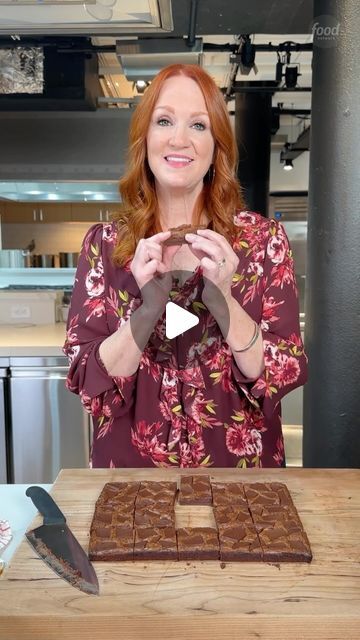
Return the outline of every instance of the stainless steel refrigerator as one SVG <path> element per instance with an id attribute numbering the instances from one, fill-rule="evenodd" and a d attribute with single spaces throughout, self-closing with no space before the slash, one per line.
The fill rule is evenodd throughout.
<path id="1" fill-rule="evenodd" d="M 65 357 L 46 357 L 41 358 L 31 357 L 11 357 L 10 362 L 10 376 L 9 380 L 11 411 L 11 440 L 10 447 L 11 469 L 11 481 L 18 483 L 49 483 L 54 481 L 61 468 L 81 468 L 88 467 L 90 439 L 90 422 L 88 414 L 84 411 L 79 398 L 67 390 L 65 385 L 68 363 Z"/>

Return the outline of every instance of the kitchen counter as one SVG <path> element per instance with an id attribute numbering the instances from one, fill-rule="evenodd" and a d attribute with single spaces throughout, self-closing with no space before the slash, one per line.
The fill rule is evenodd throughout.
<path id="1" fill-rule="evenodd" d="M 0 558 L 6 563 L 8 563 L 22 540 L 25 532 L 29 524 L 35 516 L 37 511 L 32 502 L 25 494 L 26 489 L 31 484 L 0 484 L 0 520 L 7 520 L 11 526 L 12 538 L 10 542 L 4 549 L 0 550 Z M 51 488 L 52 484 L 42 484 L 41 486 L 49 492 Z"/>
<path id="2" fill-rule="evenodd" d="M 109 481 L 158 480 L 178 480 L 182 474 L 210 474 L 212 479 L 224 481 L 281 481 L 288 486 L 311 544 L 313 559 L 311 563 L 283 563 L 198 561 L 184 562 L 169 561 L 143 562 L 96 562 L 94 566 L 99 580 L 100 596 L 93 596 L 82 593 L 57 576 L 35 553 L 26 540 L 22 542 L 9 567 L 0 580 L 0 639 L 22 640 L 91 639 L 107 638 L 177 640 L 192 638 L 199 640 L 225 640 L 259 638 L 266 640 L 343 640 L 358 640 L 360 624 L 360 545 L 358 533 L 360 529 L 360 470 L 324 469 L 211 469 L 83 469 L 62 471 L 53 486 L 52 495 L 65 515 L 69 526 L 83 547 L 87 551 L 90 525 L 96 500 L 104 484 Z M 38 516 L 30 528 L 40 525 L 43 520 Z M 199 508 L 195 508 L 194 521 L 200 517 Z"/>
<path id="3" fill-rule="evenodd" d="M 20 325 L 0 325 L 0 357 L 30 356 L 63 356 L 62 348 L 65 338 L 65 323 L 58 323 L 43 325 L 30 325 L 25 323 Z"/>

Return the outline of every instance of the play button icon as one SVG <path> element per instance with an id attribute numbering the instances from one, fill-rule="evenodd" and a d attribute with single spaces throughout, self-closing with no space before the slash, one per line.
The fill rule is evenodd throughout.
<path id="1" fill-rule="evenodd" d="M 167 338 L 172 339 L 197 325 L 199 322 L 199 318 L 193 314 L 187 311 L 178 305 L 172 302 L 168 302 L 166 305 L 165 328 Z"/>

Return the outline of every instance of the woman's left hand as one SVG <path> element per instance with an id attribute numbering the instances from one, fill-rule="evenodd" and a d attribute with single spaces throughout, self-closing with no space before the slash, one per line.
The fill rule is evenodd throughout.
<path id="1" fill-rule="evenodd" d="M 229 243 L 222 235 L 210 229 L 199 229 L 196 234 L 188 233 L 185 237 L 193 254 L 199 259 L 205 281 L 204 288 L 204 293 L 206 297 L 207 280 L 220 290 L 225 299 L 231 299 L 231 290 L 232 280 L 238 266 L 239 260 Z"/>

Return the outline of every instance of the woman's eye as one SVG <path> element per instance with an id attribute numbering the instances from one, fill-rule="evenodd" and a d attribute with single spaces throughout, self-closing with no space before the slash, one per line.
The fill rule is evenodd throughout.
<path id="1" fill-rule="evenodd" d="M 166 118 L 160 118 L 157 120 L 157 124 L 159 124 L 161 126 L 166 126 L 172 123 Z"/>
<path id="2" fill-rule="evenodd" d="M 195 129 L 202 131 L 205 130 L 206 127 L 205 126 L 202 122 L 197 122 L 192 125 Z"/>

